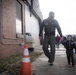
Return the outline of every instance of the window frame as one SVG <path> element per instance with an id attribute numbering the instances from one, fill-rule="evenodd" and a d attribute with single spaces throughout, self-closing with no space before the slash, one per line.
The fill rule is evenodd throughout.
<path id="1" fill-rule="evenodd" d="M 16 34 L 24 35 L 23 34 L 23 17 L 22 19 L 23 13 L 22 12 L 23 12 L 22 8 L 23 10 L 22 3 L 18 0 L 15 1 L 19 3 L 21 7 L 21 33 L 18 33 L 17 31 L 17 27 L 16 30 Z M 17 3 L 16 5 L 16 15 L 17 15 Z M 17 16 L 16 16 L 16 20 L 17 20 Z M 16 25 L 17 25 L 17 24 L 16 23 Z"/>

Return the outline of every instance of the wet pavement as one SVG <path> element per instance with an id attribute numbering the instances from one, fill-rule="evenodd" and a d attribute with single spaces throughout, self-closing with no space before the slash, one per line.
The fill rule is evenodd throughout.
<path id="1" fill-rule="evenodd" d="M 55 58 L 54 65 L 52 66 L 49 65 L 48 60 L 46 56 L 44 54 L 39 57 L 36 61 L 31 64 L 32 68 L 32 72 L 36 74 L 34 75 L 76 75 L 76 66 L 72 67 L 74 66 L 68 65 L 66 55 L 65 49 L 62 47 L 58 49 L 56 49 L 56 53 Z M 76 56 L 75 59 L 76 61 Z M 75 55 L 76 55 L 76 54 L 75 53 Z"/>

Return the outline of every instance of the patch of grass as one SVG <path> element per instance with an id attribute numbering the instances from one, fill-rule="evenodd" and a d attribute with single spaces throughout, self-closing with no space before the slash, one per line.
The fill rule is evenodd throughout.
<path id="1" fill-rule="evenodd" d="M 23 58 L 23 54 L 17 54 L 15 55 L 10 55 L 12 56 L 5 58 L 7 59 L 0 59 L 0 73 L 4 71 L 9 71 L 13 73 L 17 73 L 20 71 L 22 59 Z M 30 58 L 31 63 L 37 59 L 42 53 L 43 52 L 29 52 Z M 14 75 L 15 75 L 16 74 L 14 74 Z"/>
<path id="2" fill-rule="evenodd" d="M 0 59 L 0 72 L 5 71 L 9 69 L 10 69 L 12 64 L 15 64 L 20 61 L 21 63 L 22 55 L 23 54 L 18 54 L 16 55 L 11 55 L 11 56 L 4 59 Z"/>
<path id="3" fill-rule="evenodd" d="M 43 52 L 33 52 L 29 54 L 30 56 L 31 63 L 36 60 L 39 56 L 43 54 Z"/>

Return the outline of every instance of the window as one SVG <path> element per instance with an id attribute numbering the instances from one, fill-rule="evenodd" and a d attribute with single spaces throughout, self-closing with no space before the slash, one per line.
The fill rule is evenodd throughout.
<path id="1" fill-rule="evenodd" d="M 21 2 L 20 4 L 17 0 L 16 3 L 16 33 L 22 34 L 22 7 Z"/>

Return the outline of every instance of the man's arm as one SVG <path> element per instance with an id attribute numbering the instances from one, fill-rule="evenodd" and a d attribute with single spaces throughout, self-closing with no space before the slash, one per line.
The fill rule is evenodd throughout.
<path id="1" fill-rule="evenodd" d="M 56 26 L 57 30 L 61 37 L 62 37 L 62 32 L 58 22 L 56 20 Z"/>
<path id="2" fill-rule="evenodd" d="M 40 26 L 39 37 L 41 37 L 44 25 L 43 22 L 42 22 Z"/>

